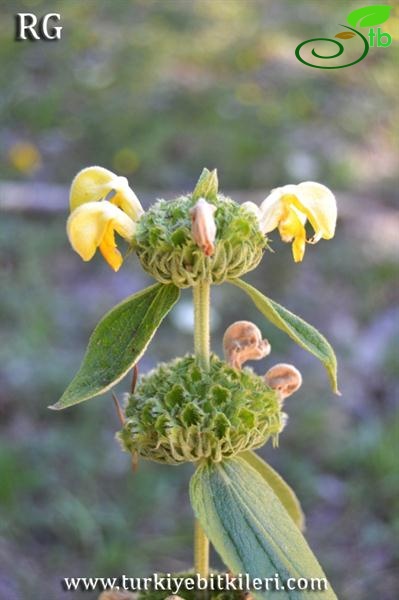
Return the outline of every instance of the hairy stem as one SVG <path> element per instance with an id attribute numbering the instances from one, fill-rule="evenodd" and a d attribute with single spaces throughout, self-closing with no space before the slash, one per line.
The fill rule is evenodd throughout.
<path id="1" fill-rule="evenodd" d="M 208 369 L 210 361 L 210 338 L 209 327 L 210 305 L 210 282 L 199 282 L 193 289 L 194 315 L 194 341 L 195 355 L 199 365 L 204 369 Z M 209 576 L 209 541 L 204 532 L 198 520 L 196 519 L 194 533 L 194 566 L 195 572 L 206 578 Z"/>
<path id="2" fill-rule="evenodd" d="M 205 534 L 203 529 L 198 520 L 196 518 L 195 522 L 194 533 L 194 569 L 195 573 L 198 573 L 201 577 L 208 578 L 209 574 L 209 540 Z"/>
<path id="3" fill-rule="evenodd" d="M 210 353 L 209 315 L 210 313 L 210 284 L 207 282 L 199 282 L 193 289 L 194 313 L 194 341 L 195 355 L 200 366 L 205 369 L 209 369 Z"/>

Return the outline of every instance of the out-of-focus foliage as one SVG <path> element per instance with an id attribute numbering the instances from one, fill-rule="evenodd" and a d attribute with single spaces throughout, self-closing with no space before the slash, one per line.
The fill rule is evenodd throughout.
<path id="1" fill-rule="evenodd" d="M 268 445 L 262 452 L 296 490 L 307 516 L 307 537 L 341 598 L 390 600 L 399 596 L 394 562 L 398 560 L 399 490 L 396 443 L 399 434 L 398 397 L 398 221 L 391 207 L 396 189 L 394 155 L 398 121 L 396 93 L 397 45 L 372 51 L 358 66 L 329 73 L 306 67 L 294 59 L 295 45 L 313 36 L 334 34 L 348 12 L 364 3 L 218 0 L 39 2 L 2 3 L 0 20 L 1 178 L 10 180 L 68 182 L 82 166 L 96 163 L 128 175 L 134 187 L 161 188 L 168 199 L 171 190 L 190 191 L 203 167 L 218 167 L 222 190 L 259 188 L 258 202 L 272 186 L 316 178 L 337 192 L 340 215 L 336 238 L 308 248 L 303 264 L 293 265 L 290 248 L 272 235 L 273 254 L 267 251 L 261 266 L 245 279 L 316 326 L 330 339 L 338 353 L 341 397 L 334 397 L 320 364 L 267 323 L 241 292 L 227 285 L 213 288 L 213 349 L 220 355 L 223 329 L 238 318 L 254 320 L 272 344 L 272 356 L 253 367 L 261 373 L 278 361 L 293 362 L 304 374 L 303 388 L 285 404 L 290 418 L 277 450 Z M 191 467 L 164 467 L 141 461 L 137 475 L 131 474 L 128 454 L 123 454 L 113 436 L 119 425 L 109 395 L 57 414 L 45 408 L 57 400 L 78 367 L 91 330 L 102 315 L 118 301 L 151 283 L 131 255 L 116 276 L 98 258 L 86 265 L 68 248 L 64 217 L 0 216 L 0 600 L 65 599 L 59 580 L 67 575 L 145 575 L 157 571 L 183 570 L 191 567 L 192 519 L 187 490 Z M 161 328 L 139 365 L 144 373 L 158 362 L 192 351 L 190 292 L 186 291 Z M 13 42 L 13 14 L 18 11 L 62 13 L 63 41 L 52 43 Z M 397 7 L 383 29 L 391 32 L 399 17 Z M 73 598 L 88 599 L 91 594 L 77 592 Z"/>
<path id="2" fill-rule="evenodd" d="M 156 0 L 63 2 L 57 1 L 23 0 L 17 7 L 41 15 L 49 11 L 61 13 L 63 29 L 61 42 L 17 43 L 13 40 L 13 16 L 17 8 L 12 3 L 2 7 L 0 26 L 0 77 L 4 129 L 1 140 L 1 175 L 9 177 L 58 179 L 67 182 L 79 168 L 94 161 L 150 187 L 189 186 L 203 165 L 218 166 L 221 177 L 233 187 L 253 186 L 266 189 L 291 180 L 318 179 L 336 184 L 367 186 L 388 188 L 395 175 L 395 135 L 399 122 L 395 71 L 398 60 L 398 46 L 371 49 L 366 59 L 353 68 L 325 71 L 300 65 L 293 52 L 300 42 L 313 37 L 333 37 L 350 11 L 364 3 L 302 2 L 262 0 Z M 382 29 L 398 35 L 399 9 L 395 7 Z"/>

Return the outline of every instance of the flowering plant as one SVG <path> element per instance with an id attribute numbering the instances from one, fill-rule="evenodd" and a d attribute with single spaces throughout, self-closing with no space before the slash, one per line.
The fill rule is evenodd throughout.
<path id="1" fill-rule="evenodd" d="M 210 352 L 209 317 L 211 285 L 226 282 L 243 290 L 267 319 L 322 362 L 328 373 L 334 391 L 338 394 L 335 355 L 329 343 L 315 328 L 244 281 L 239 277 L 257 266 L 268 246 L 267 234 L 277 227 L 284 241 L 291 242 L 295 262 L 303 259 L 306 244 L 333 237 L 337 217 L 335 197 L 325 186 L 311 181 L 273 190 L 259 207 L 250 201 L 240 205 L 219 193 L 216 171 L 204 169 L 192 193 L 167 202 L 160 200 L 145 213 L 126 179 L 100 167 L 89 167 L 78 174 L 72 183 L 67 231 L 72 247 L 85 260 L 90 260 L 98 248 L 110 266 L 117 272 L 124 260 L 115 243 L 115 232 L 125 239 L 145 270 L 158 282 L 128 298 L 111 310 L 95 328 L 79 371 L 53 409 L 62 409 L 87 400 L 107 391 L 136 366 L 162 321 L 179 299 L 181 288 L 192 287 L 194 304 L 194 355 L 176 358 L 141 377 L 126 397 L 124 406 L 118 408 L 122 426 L 118 436 L 123 449 L 132 454 L 134 461 L 139 457 L 169 464 L 193 463 L 196 468 L 190 484 L 190 498 L 196 518 L 194 552 L 194 570 L 206 578 L 209 573 L 209 539 L 232 573 L 247 573 L 253 578 L 277 573 L 282 580 L 292 577 L 324 577 L 324 573 L 303 536 L 304 517 L 295 493 L 281 477 L 253 451 L 270 438 L 276 445 L 287 421 L 283 401 L 300 387 L 303 378 L 295 367 L 283 363 L 273 366 L 261 377 L 243 365 L 249 360 L 263 360 L 270 352 L 270 345 L 255 325 L 247 321 L 237 321 L 226 330 L 223 341 L 224 361 Z M 305 224 L 308 219 L 315 233 L 312 239 L 306 240 Z M 336 598 L 330 588 L 322 594 L 325 599 Z M 264 598 L 267 592 L 258 592 L 254 595 Z M 288 593 L 280 598 L 299 597 Z"/>

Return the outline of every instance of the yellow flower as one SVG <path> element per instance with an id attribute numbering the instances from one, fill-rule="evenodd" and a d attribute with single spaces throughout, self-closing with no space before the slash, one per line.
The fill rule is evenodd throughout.
<path id="1" fill-rule="evenodd" d="M 260 226 L 263 233 L 267 233 L 277 228 L 283 241 L 292 243 L 292 249 L 295 262 L 301 261 L 304 255 L 306 242 L 314 244 L 322 238 L 330 239 L 334 236 L 337 216 L 337 210 L 335 197 L 329 189 L 321 184 L 313 182 L 304 182 L 297 185 L 288 185 L 273 190 L 260 206 L 259 217 Z M 310 240 L 306 239 L 305 223 L 308 219 L 314 230 L 314 235 Z M 246 207 L 251 210 L 251 206 Z"/>
<path id="2" fill-rule="evenodd" d="M 70 194 L 70 204 L 71 212 L 67 224 L 67 232 L 69 240 L 74 250 L 86 261 L 90 260 L 98 248 L 109 265 L 116 271 L 120 268 L 123 258 L 116 246 L 115 239 L 115 232 L 130 242 L 135 232 L 136 222 L 144 212 L 139 201 L 134 193 L 130 188 L 125 177 L 119 177 L 113 173 L 101 167 L 89 167 L 81 171 L 72 182 Z M 112 192 L 115 193 L 108 200 L 104 199 Z"/>
<path id="3" fill-rule="evenodd" d="M 138 220 L 144 211 L 137 197 L 133 191 L 129 186 L 127 178 L 118 176 L 106 169 L 98 166 L 94 166 L 83 169 L 77 174 L 72 183 L 70 193 L 70 211 L 87 202 L 103 200 L 111 191 L 115 194 L 108 200 L 113 204 L 119 207 L 134 220 Z"/>

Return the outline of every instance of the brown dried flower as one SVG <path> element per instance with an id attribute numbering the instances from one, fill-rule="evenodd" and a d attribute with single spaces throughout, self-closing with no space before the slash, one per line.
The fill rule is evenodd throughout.
<path id="1" fill-rule="evenodd" d="M 242 366 L 247 360 L 261 359 L 268 355 L 271 351 L 271 347 L 267 339 L 262 339 L 262 335 L 258 327 L 250 321 L 237 321 L 228 327 L 224 335 L 223 342 L 225 360 L 233 367 L 240 370 Z"/>
<path id="2" fill-rule="evenodd" d="M 275 365 L 268 370 L 264 377 L 266 384 L 270 387 L 276 390 L 279 394 L 280 400 L 283 400 L 291 395 L 301 387 L 302 383 L 302 377 L 300 372 L 293 365 L 282 363 Z"/>

